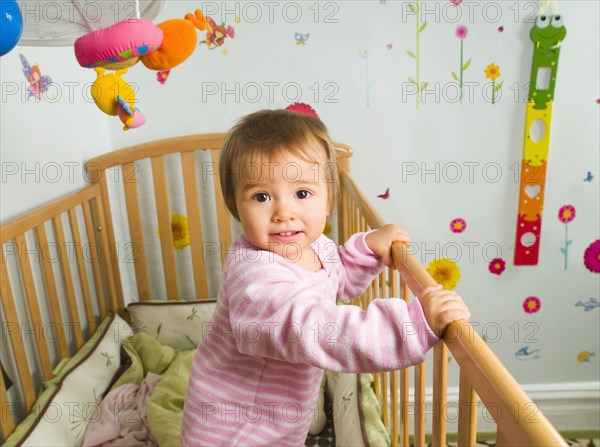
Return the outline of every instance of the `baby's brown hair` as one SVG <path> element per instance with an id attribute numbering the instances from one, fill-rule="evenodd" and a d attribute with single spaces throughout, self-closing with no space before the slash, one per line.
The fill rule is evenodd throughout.
<path id="1" fill-rule="evenodd" d="M 319 118 L 286 110 L 263 110 L 248 115 L 239 120 L 229 132 L 220 153 L 219 166 L 220 183 L 226 205 L 233 216 L 239 221 L 235 198 L 236 174 L 240 175 L 240 167 L 250 163 L 256 159 L 270 160 L 284 153 L 289 153 L 310 162 L 317 162 L 315 151 L 307 151 L 306 147 L 308 142 L 316 142 L 324 151 L 328 166 L 324 167 L 326 174 L 325 180 L 328 185 L 328 213 L 332 214 L 338 199 L 339 191 L 338 169 L 336 152 L 325 125 Z"/>

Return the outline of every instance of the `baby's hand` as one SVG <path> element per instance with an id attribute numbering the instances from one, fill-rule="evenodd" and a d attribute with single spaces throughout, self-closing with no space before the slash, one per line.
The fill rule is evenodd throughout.
<path id="1" fill-rule="evenodd" d="M 441 285 L 426 287 L 419 298 L 426 320 L 430 327 L 438 337 L 441 337 L 447 325 L 453 321 L 458 320 L 469 320 L 471 315 L 466 305 L 462 299 L 456 292 L 449 290 L 444 290 Z"/>
<path id="2" fill-rule="evenodd" d="M 388 224 L 377 230 L 366 235 L 365 240 L 368 247 L 375 253 L 381 257 L 386 266 L 390 267 L 394 267 L 391 252 L 391 246 L 393 242 L 398 241 L 408 243 L 410 242 L 410 238 L 406 230 L 391 224 Z"/>

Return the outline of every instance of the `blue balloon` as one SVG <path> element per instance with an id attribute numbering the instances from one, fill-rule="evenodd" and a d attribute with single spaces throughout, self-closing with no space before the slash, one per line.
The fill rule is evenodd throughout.
<path id="1" fill-rule="evenodd" d="M 16 0 L 0 0 L 0 4 L 1 8 L 0 13 L 0 57 L 6 54 L 14 48 L 20 39 L 23 29 L 23 22 L 21 12 Z"/>

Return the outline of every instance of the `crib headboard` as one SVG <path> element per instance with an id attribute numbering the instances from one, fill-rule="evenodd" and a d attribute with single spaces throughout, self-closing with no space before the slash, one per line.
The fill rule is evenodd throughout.
<path id="1" fill-rule="evenodd" d="M 148 242 L 144 237 L 140 200 L 144 188 L 153 190 L 150 205 L 154 207 L 160 242 L 160 255 L 167 300 L 210 298 L 208 287 L 209 282 L 208 274 L 221 266 L 211 265 L 211 256 L 219 258 L 221 264 L 232 241 L 232 220 L 228 212 L 221 192 L 218 167 L 219 151 L 223 144 L 226 133 L 178 137 L 142 144 L 113 152 L 90 160 L 85 166 L 91 182 L 100 186 L 104 207 L 110 215 L 113 200 L 109 200 L 109 169 L 121 170 L 123 205 L 128 222 L 127 240 L 131 241 L 133 249 L 131 253 L 135 272 L 136 288 L 140 301 L 157 297 L 151 291 L 149 267 Z M 188 223 L 191 263 L 177 263 L 174 248 L 170 199 L 178 194 L 176 189 L 180 189 L 181 205 L 185 210 Z M 352 150 L 346 145 L 336 143 L 340 169 L 348 170 Z M 182 268 L 190 269 L 193 275 L 194 292 L 182 293 L 180 284 Z M 113 262 L 113 274 L 116 281 L 119 310 L 123 308 L 123 291 L 117 263 Z M 108 220 L 106 229 L 109 239 L 114 246 L 118 246 L 112 220 Z M 168 157 L 170 165 L 180 165 L 181 181 L 173 181 L 173 169 L 166 169 Z M 145 182 L 141 177 L 141 163 L 149 161 L 146 165 L 152 173 L 146 173 Z M 144 218 L 149 219 L 153 212 L 144 208 Z M 209 195 L 200 198 L 203 188 L 209 188 Z M 218 242 L 218 247 L 207 245 L 207 241 Z M 210 235 L 210 224 L 217 230 Z M 214 200 L 215 204 L 202 202 Z"/>

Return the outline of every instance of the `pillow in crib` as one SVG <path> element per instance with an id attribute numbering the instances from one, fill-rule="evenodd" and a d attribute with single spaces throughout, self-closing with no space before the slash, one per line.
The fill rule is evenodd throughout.
<path id="1" fill-rule="evenodd" d="M 134 333 L 131 327 L 117 315 L 109 315 L 98 327 L 93 335 L 80 349 L 77 354 L 55 369 L 56 374 L 47 384 L 47 388 L 39 397 L 34 406 L 35 410 L 25 419 L 8 438 L 2 446 L 11 447 L 16 445 L 29 446 L 80 446 L 88 422 L 112 381 L 116 372 L 120 367 L 120 352 L 122 340 Z"/>
<path id="2" fill-rule="evenodd" d="M 172 347 L 177 349 L 188 350 L 196 348 L 207 328 L 207 323 L 211 320 L 216 304 L 216 299 L 207 299 L 190 301 L 180 300 L 157 300 L 132 303 L 127 306 L 127 310 L 131 324 L 136 332 L 144 332 L 154 337 L 163 345 Z"/>
<path id="3" fill-rule="evenodd" d="M 337 380 L 335 387 L 333 401 L 333 416 L 337 446 L 390 446 L 390 436 L 382 422 L 379 404 L 372 388 L 373 376 L 369 374 L 333 373 L 328 372 L 327 382 L 330 378 L 330 374 L 336 376 Z"/>

